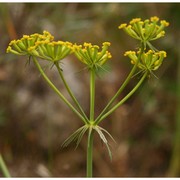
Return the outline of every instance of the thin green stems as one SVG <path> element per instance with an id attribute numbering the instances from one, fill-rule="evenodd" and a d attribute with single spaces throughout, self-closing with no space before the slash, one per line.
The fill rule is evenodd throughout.
<path id="1" fill-rule="evenodd" d="M 90 71 L 90 122 L 94 122 L 94 112 L 95 98 L 95 72 L 92 68 Z"/>
<path id="2" fill-rule="evenodd" d="M 87 177 L 92 177 L 93 173 L 93 130 L 91 126 L 89 129 L 88 137 L 87 150 L 87 172 L 86 170 L 87 174 Z"/>
<path id="3" fill-rule="evenodd" d="M 109 102 L 100 114 L 96 119 L 95 121 L 98 122 L 105 113 L 113 103 L 115 100 L 120 94 L 124 89 L 131 79 L 133 75 L 136 70 L 142 54 L 144 50 L 143 45 L 139 54 L 138 59 L 136 63 L 131 70 L 129 74 L 125 80 L 124 82 L 116 93 Z"/>
<path id="4" fill-rule="evenodd" d="M 129 82 L 136 69 L 137 65 L 137 62 L 133 67 L 131 71 L 126 79 L 122 85 L 116 93 L 109 102 L 97 118 L 96 121 L 98 121 L 104 114 L 113 103 L 115 100 L 124 89 Z"/>
<path id="5" fill-rule="evenodd" d="M 11 176 L 4 161 L 1 154 L 0 155 L 0 169 L 1 169 L 4 176 L 7 177 L 11 177 Z"/>
<path id="6" fill-rule="evenodd" d="M 70 96 L 79 110 L 82 114 L 84 118 L 88 121 L 88 119 L 86 115 L 81 106 L 73 94 L 66 81 L 63 74 L 61 68 L 60 70 L 59 64 L 60 63 L 56 62 L 54 63 L 57 68 L 59 74 L 68 92 Z"/>
<path id="7" fill-rule="evenodd" d="M 85 120 L 84 118 L 71 104 L 62 94 L 54 85 L 46 75 L 38 62 L 34 56 L 32 57 L 33 59 L 33 61 L 36 66 L 43 77 L 48 84 L 61 99 L 75 114 L 77 114 L 80 119 L 86 124 L 87 124 L 86 118 Z"/>
<path id="8" fill-rule="evenodd" d="M 93 171 L 92 173 L 93 169 L 93 130 L 92 125 L 90 125 L 89 130 L 88 136 L 87 149 L 87 177 L 92 177 Z M 95 72 L 92 68 L 90 71 L 90 123 L 94 124 L 94 113 L 95 97 Z"/>
<path id="9" fill-rule="evenodd" d="M 119 102 L 111 109 L 105 114 L 97 121 L 96 120 L 95 125 L 99 124 L 100 122 L 112 113 L 120 106 L 127 100 L 131 97 L 129 96 L 132 96 L 137 89 L 138 89 L 145 79 L 148 73 L 148 71 L 145 72 L 147 73 L 145 73 L 137 84 L 125 97 Z"/>

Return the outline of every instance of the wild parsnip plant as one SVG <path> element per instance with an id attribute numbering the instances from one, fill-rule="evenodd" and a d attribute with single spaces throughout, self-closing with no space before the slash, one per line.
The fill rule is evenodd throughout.
<path id="1" fill-rule="evenodd" d="M 127 51 L 124 55 L 128 57 L 133 66 L 129 74 L 120 87 L 117 92 L 107 104 L 99 115 L 96 118 L 94 114 L 95 104 L 95 95 L 96 91 L 95 84 L 97 73 L 99 69 L 104 69 L 104 64 L 112 58 L 111 54 L 108 50 L 111 42 L 104 42 L 101 47 L 86 42 L 81 45 L 74 44 L 70 42 L 58 41 L 54 41 L 54 37 L 49 32 L 45 31 L 41 34 L 24 35 L 21 39 L 11 41 L 7 49 L 7 53 L 12 53 L 18 55 L 30 57 L 40 73 L 47 83 L 59 97 L 79 118 L 82 121 L 83 125 L 78 129 L 67 139 L 65 141 L 62 146 L 64 147 L 68 146 L 70 142 L 76 141 L 77 147 L 85 133 L 87 133 L 87 177 L 93 177 L 93 137 L 94 133 L 97 133 L 107 148 L 110 158 L 112 158 L 111 150 L 108 143 L 107 136 L 114 140 L 110 133 L 99 125 L 99 124 L 130 98 L 143 83 L 146 79 L 151 77 L 154 73 L 161 65 L 166 56 L 166 52 L 157 50 L 151 43 L 151 42 L 160 38 L 165 35 L 164 29 L 170 24 L 164 20 L 160 21 L 158 17 L 155 16 L 143 21 L 139 18 L 132 19 L 129 24 L 121 24 L 118 28 L 124 30 L 127 34 L 138 41 L 139 41 L 139 46 L 137 51 Z M 61 65 L 61 61 L 70 54 L 74 54 L 78 60 L 84 64 L 88 70 L 90 78 L 89 84 L 90 90 L 90 114 L 86 115 L 80 104 L 77 100 L 65 79 Z M 67 99 L 49 78 L 39 62 L 41 60 L 54 65 L 57 69 L 60 77 L 67 91 L 72 98 L 72 102 L 68 101 Z M 141 77 L 132 90 L 118 102 L 114 104 L 115 101 L 133 77 L 140 72 Z"/>

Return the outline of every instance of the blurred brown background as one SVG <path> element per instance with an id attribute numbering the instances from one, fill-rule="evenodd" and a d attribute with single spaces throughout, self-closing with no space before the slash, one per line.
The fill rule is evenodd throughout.
<path id="1" fill-rule="evenodd" d="M 75 145 L 71 145 L 65 149 L 61 149 L 61 144 L 74 130 L 82 125 L 78 118 L 63 104 L 47 85 L 32 64 L 25 66 L 28 59 L 5 53 L 6 48 L 10 40 L 20 38 L 23 34 L 40 33 L 46 29 L 54 35 L 56 40 L 65 40 L 78 43 L 89 42 L 100 45 L 105 41 L 111 41 L 110 50 L 113 56 L 108 67 L 109 73 L 104 73 L 97 79 L 96 94 L 96 116 L 100 113 L 103 108 L 118 89 L 132 67 L 128 59 L 122 55 L 128 50 L 133 50 L 138 46 L 137 41 L 131 38 L 118 28 L 121 23 L 128 22 L 133 18 L 138 17 L 145 19 L 155 15 L 170 22 L 166 32 L 166 36 L 153 43 L 158 49 L 167 51 L 168 55 L 160 69 L 155 73 L 160 79 L 153 77 L 141 87 L 137 93 L 101 124 L 105 128 L 111 133 L 118 144 L 111 143 L 114 161 L 110 162 L 106 149 L 101 143 L 100 139 L 96 135 L 94 146 L 94 176 L 99 177 L 155 177 L 180 176 L 180 74 L 180 43 L 179 39 L 180 23 L 180 3 L 174 3 L 51 3 L 0 3 L 0 10 L 0 133 L 0 150 L 13 177 L 84 177 L 86 169 L 86 136 L 82 141 L 78 148 L 74 150 Z M 63 61 L 62 65 L 65 76 L 77 98 L 83 106 L 87 114 L 89 106 L 89 80 L 88 73 L 78 61 L 72 56 Z M 67 95 L 54 68 L 51 71 L 48 67 L 46 71 L 63 93 Z M 119 98 L 123 97 L 133 86 L 140 77 L 136 76 Z"/>

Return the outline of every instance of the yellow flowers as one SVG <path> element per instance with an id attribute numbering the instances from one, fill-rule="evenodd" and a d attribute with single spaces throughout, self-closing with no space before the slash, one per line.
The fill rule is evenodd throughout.
<path id="1" fill-rule="evenodd" d="M 27 55 L 32 56 L 53 62 L 58 61 L 63 59 L 67 56 L 72 53 L 74 53 L 79 60 L 88 66 L 88 68 L 97 68 L 102 66 L 107 60 L 111 58 L 111 55 L 109 51 L 108 53 L 108 48 L 111 44 L 108 42 L 104 42 L 102 46 L 102 47 L 101 51 L 98 45 L 93 45 L 90 43 L 84 43 L 83 46 L 74 44 L 74 46 L 71 42 L 57 41 L 53 41 L 54 37 L 48 32 L 44 30 L 43 34 L 39 34 L 25 35 L 20 39 L 11 41 L 7 49 L 7 53 L 12 53 L 18 55 Z"/>
<path id="2" fill-rule="evenodd" d="M 37 34 L 37 33 L 30 35 L 23 35 L 23 37 L 22 38 L 18 40 L 14 40 L 10 42 L 8 47 L 7 49 L 7 53 L 13 53 L 17 55 L 32 55 L 32 51 L 31 53 L 32 47 L 36 45 L 36 42 L 45 41 L 49 42 L 53 40 L 54 38 L 49 32 L 45 31 L 44 30 L 43 34 Z"/>
<path id="3" fill-rule="evenodd" d="M 154 47 L 153 47 L 149 41 L 152 41 L 160 38 L 164 36 L 165 34 L 164 28 L 170 25 L 169 24 L 169 23 L 164 20 L 159 21 L 159 17 L 154 16 L 149 19 L 147 19 L 144 21 L 141 20 L 141 18 L 136 18 L 131 20 L 129 24 L 130 25 L 125 24 L 121 24 L 118 29 L 123 29 L 127 34 L 141 42 L 141 46 L 140 49 L 142 50 L 137 52 L 133 51 L 126 51 L 124 55 L 129 57 L 131 61 L 132 64 L 137 64 L 137 68 L 138 67 L 142 70 L 151 72 L 153 69 L 153 71 L 158 69 L 166 56 L 166 52 L 164 51 L 159 51 Z M 150 49 L 151 50 L 147 50 L 147 44 Z"/>
<path id="4" fill-rule="evenodd" d="M 104 42 L 102 46 L 102 50 L 100 52 L 99 49 L 100 49 L 99 46 L 95 45 L 90 44 L 92 43 L 86 43 L 86 42 L 82 45 L 74 45 L 73 48 L 75 54 L 78 59 L 85 64 L 90 68 L 96 68 L 94 69 L 101 67 L 106 61 L 112 57 L 110 53 L 110 52 L 107 51 L 110 44 L 109 42 Z"/>
<path id="5" fill-rule="evenodd" d="M 46 41 L 40 41 L 36 42 L 36 45 L 32 47 L 28 50 L 31 51 L 32 55 L 39 57 L 39 58 L 55 62 L 63 59 L 72 52 L 72 43 L 68 42 L 58 41 L 57 42 L 55 41 L 49 42 L 45 40 Z"/>
<path id="6" fill-rule="evenodd" d="M 28 55 L 37 57 L 43 59 L 51 61 L 56 61 L 61 60 L 71 53 L 72 51 L 72 43 L 68 42 L 58 41 L 53 41 L 54 38 L 49 32 L 45 31 L 44 30 L 43 34 L 37 34 L 37 33 L 27 36 L 29 35 L 25 35 L 20 39 L 11 41 L 7 49 L 7 53 L 11 52 L 17 55 Z"/>
<path id="7" fill-rule="evenodd" d="M 7 53 L 13 53 L 17 55 L 23 55 L 34 56 L 34 57 L 49 61 L 54 63 L 63 59 L 67 56 L 71 54 L 75 55 L 79 61 L 86 65 L 90 69 L 97 69 L 102 68 L 103 65 L 112 57 L 110 52 L 108 50 L 110 43 L 108 42 L 103 42 L 101 49 L 99 46 L 90 44 L 92 43 L 86 43 L 86 42 L 81 45 L 73 44 L 70 42 L 58 41 L 54 41 L 54 37 L 48 32 L 44 30 L 43 34 L 39 34 L 25 35 L 20 39 L 11 41 L 7 49 Z M 155 16 L 143 21 L 142 22 L 141 18 L 135 18 L 130 21 L 129 24 L 124 23 L 119 26 L 119 29 L 123 29 L 127 34 L 141 42 L 139 48 L 142 52 L 140 53 L 133 51 L 128 51 L 124 54 L 131 59 L 131 63 L 134 64 L 138 63 L 137 67 L 141 69 L 154 70 L 158 69 L 166 55 L 165 51 L 159 51 L 151 45 L 150 41 L 158 39 L 165 35 L 164 27 L 170 26 L 168 22 L 164 20 L 160 20 Z M 150 49 L 148 51 L 147 47 Z"/>
<path id="8" fill-rule="evenodd" d="M 138 64 L 138 67 L 143 70 L 149 70 L 147 71 L 157 70 L 159 68 L 163 61 L 166 56 L 166 52 L 164 51 L 154 52 L 151 50 L 149 50 L 149 51 L 145 53 L 145 52 L 141 54 L 140 60 Z M 124 55 L 129 57 L 131 59 L 131 63 L 134 64 L 138 61 L 138 54 L 141 52 L 130 51 L 126 51 Z"/>
<path id="9" fill-rule="evenodd" d="M 142 41 L 140 42 L 146 43 L 146 42 L 155 40 L 164 36 L 165 34 L 164 28 L 170 25 L 169 24 L 169 23 L 164 20 L 161 20 L 159 23 L 159 18 L 155 16 L 153 17 L 151 17 L 149 21 L 149 19 L 147 19 L 144 21 L 141 20 L 141 18 L 136 18 L 131 20 L 129 24 L 130 25 L 125 24 L 121 24 L 119 27 L 119 29 L 123 29 L 127 34 L 136 39 Z"/>

